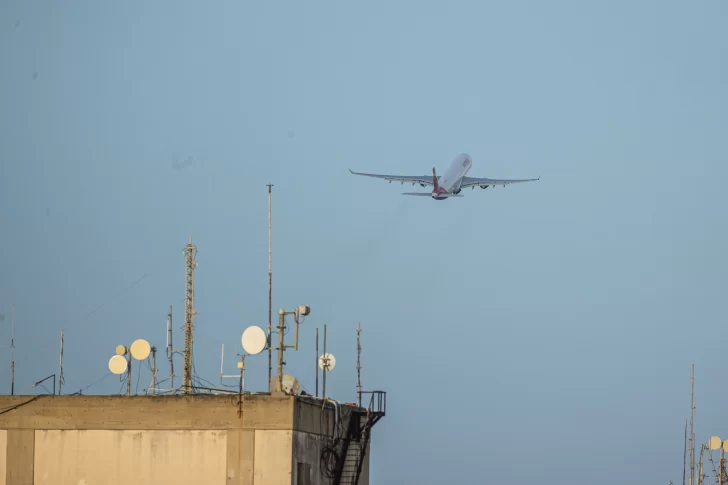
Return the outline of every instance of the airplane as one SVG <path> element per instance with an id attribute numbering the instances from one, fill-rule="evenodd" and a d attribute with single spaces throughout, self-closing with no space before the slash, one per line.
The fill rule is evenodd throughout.
<path id="1" fill-rule="evenodd" d="M 460 193 L 463 188 L 474 188 L 479 185 L 481 189 L 500 185 L 504 187 L 508 184 L 541 180 L 540 177 L 533 179 L 498 179 L 467 177 L 466 175 L 472 166 L 471 156 L 463 152 L 454 158 L 444 176 L 437 176 L 434 166 L 432 177 L 426 176 L 404 176 L 372 174 L 355 172 L 349 169 L 352 174 L 384 179 L 390 181 L 400 181 L 401 183 L 410 182 L 414 185 L 418 182 L 422 187 L 433 186 L 432 192 L 416 192 L 404 193 L 401 195 L 424 196 L 430 196 L 436 200 L 444 200 L 451 197 L 464 197 Z"/>

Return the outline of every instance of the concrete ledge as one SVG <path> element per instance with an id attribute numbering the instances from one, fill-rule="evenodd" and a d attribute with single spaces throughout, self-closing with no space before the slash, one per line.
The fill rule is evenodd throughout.
<path id="1" fill-rule="evenodd" d="M 0 409 L 17 408 L 0 415 L 0 429 L 46 429 L 69 430 L 94 429 L 180 430 L 189 429 L 211 430 L 220 429 L 251 429 L 292 430 L 294 425 L 294 403 L 296 398 L 292 396 L 246 395 L 243 401 L 242 419 L 239 415 L 239 397 L 235 395 L 184 395 L 177 396 L 0 396 Z"/>

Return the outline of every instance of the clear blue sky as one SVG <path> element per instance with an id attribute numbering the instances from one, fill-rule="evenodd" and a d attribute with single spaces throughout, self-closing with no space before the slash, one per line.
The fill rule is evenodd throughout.
<path id="1" fill-rule="evenodd" d="M 103 376 L 115 346 L 143 336 L 162 348 L 168 304 L 174 304 L 176 330 L 181 325 L 184 276 L 183 248 L 191 234 L 198 247 L 196 365 L 201 376 L 218 383 L 220 345 L 225 342 L 227 372 L 233 372 L 242 329 L 267 322 L 267 183 L 273 183 L 274 310 L 308 303 L 313 309 L 301 330 L 302 345 L 286 367 L 313 393 L 314 327 L 328 325 L 329 347 L 339 361 L 327 384 L 332 396 L 343 401 L 355 400 L 356 321 L 362 321 L 363 385 L 388 391 L 388 415 L 374 431 L 372 483 L 456 483 L 635 484 L 681 481 L 683 425 L 689 410 L 689 364 L 696 363 L 697 437 L 728 436 L 724 351 L 728 232 L 725 223 L 728 140 L 728 8 L 723 1 L 382 2 L 100 1 L 4 0 L 0 5 L 0 303 L 3 362 L 9 363 L 10 309 L 16 303 L 17 386 L 21 389 L 57 370 L 59 331 L 66 333 L 66 392 L 76 391 Z M 473 177 L 542 177 L 539 182 L 466 193 L 466 198 L 441 201 L 399 195 L 407 187 L 351 176 L 348 170 L 417 175 L 444 168 L 459 151 L 473 155 Z M 247 388 L 265 388 L 267 358 L 248 358 Z M 111 376 L 85 392 L 119 392 L 118 378 Z M 9 392 L 10 365 L 1 364 L 0 387 Z"/>

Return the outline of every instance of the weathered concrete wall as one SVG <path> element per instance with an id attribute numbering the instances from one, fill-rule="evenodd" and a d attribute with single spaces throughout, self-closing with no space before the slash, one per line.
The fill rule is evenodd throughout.
<path id="1" fill-rule="evenodd" d="M 327 437 L 305 432 L 295 431 L 293 437 L 293 485 L 328 485 L 329 481 L 322 473 L 321 466 L 321 454 L 327 443 Z M 308 473 L 308 482 L 303 477 L 299 477 L 299 472 Z"/>
<path id="2" fill-rule="evenodd" d="M 6 466 L 7 444 L 7 430 L 0 430 L 0 485 L 6 485 L 6 475 L 7 471 Z"/>
<path id="3" fill-rule="evenodd" d="M 371 440 L 367 445 L 366 453 L 363 461 L 361 473 L 359 481 L 360 485 L 369 485 L 369 468 L 370 460 L 371 444 Z"/>
<path id="4" fill-rule="evenodd" d="M 253 485 L 254 464 L 255 442 L 255 431 L 251 430 L 229 430 L 227 440 L 227 454 L 226 462 L 227 472 L 227 485 Z"/>
<path id="5" fill-rule="evenodd" d="M 16 429 L 7 431 L 6 478 L 6 485 L 33 485 L 34 445 L 34 430 Z"/>
<path id="6" fill-rule="evenodd" d="M 293 413 L 294 399 L 290 397 L 260 396 L 246 396 L 243 406 L 242 420 L 239 416 L 238 396 L 218 396 L 196 395 L 188 396 L 43 396 L 29 403 L 33 396 L 0 396 L 0 408 L 7 408 L 21 404 L 28 403 L 0 416 L 0 429 L 174 429 L 293 429 Z"/>
<path id="7" fill-rule="evenodd" d="M 292 454 L 292 431 L 264 430 L 255 430 L 254 484 L 271 484 L 290 485 L 292 482 L 291 472 Z"/>
<path id="8" fill-rule="evenodd" d="M 84 430 L 42 430 L 35 433 L 34 485 L 70 485 L 104 483 L 110 485 L 126 485 L 130 483 L 141 485 L 177 485 L 187 483 L 218 485 L 226 485 L 227 431 L 208 431 L 186 430 L 182 431 Z"/>
<path id="9" fill-rule="evenodd" d="M 334 435 L 336 426 L 335 413 L 330 409 L 322 409 L 322 404 L 299 399 L 294 406 L 293 462 L 292 467 L 293 485 L 327 485 L 331 482 L 322 474 L 321 455 L 325 447 L 330 444 L 330 437 Z M 340 406 L 340 413 L 341 425 L 340 431 L 345 433 L 348 428 L 352 409 L 347 406 Z M 359 482 L 360 485 L 369 485 L 368 467 L 369 463 L 369 458 L 367 449 Z M 310 479 L 308 482 L 304 480 L 299 481 L 299 472 L 307 473 Z"/>
<path id="10" fill-rule="evenodd" d="M 192 395 L 188 396 L 0 396 L 0 409 L 16 408 L 0 415 L 0 485 L 124 483 L 174 484 L 195 483 L 230 485 L 297 485 L 298 463 L 309 473 L 311 484 L 328 485 L 320 471 L 320 459 L 325 437 L 334 432 L 334 411 L 311 398 L 260 395 L 246 396 L 241 407 L 238 396 Z M 344 405 L 341 418 L 347 419 L 350 410 Z M 365 467 L 363 477 L 369 476 Z"/>

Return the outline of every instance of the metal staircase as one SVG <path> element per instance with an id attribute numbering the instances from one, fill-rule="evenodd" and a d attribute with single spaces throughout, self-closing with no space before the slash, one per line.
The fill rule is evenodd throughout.
<path id="1" fill-rule="evenodd" d="M 361 394 L 372 394 L 368 408 L 359 408 L 353 411 L 345 438 L 342 441 L 342 449 L 339 456 L 344 458 L 337 463 L 337 470 L 334 480 L 334 485 L 358 485 L 363 464 L 369 444 L 372 427 L 386 414 L 386 393 L 382 391 L 368 391 Z"/>

